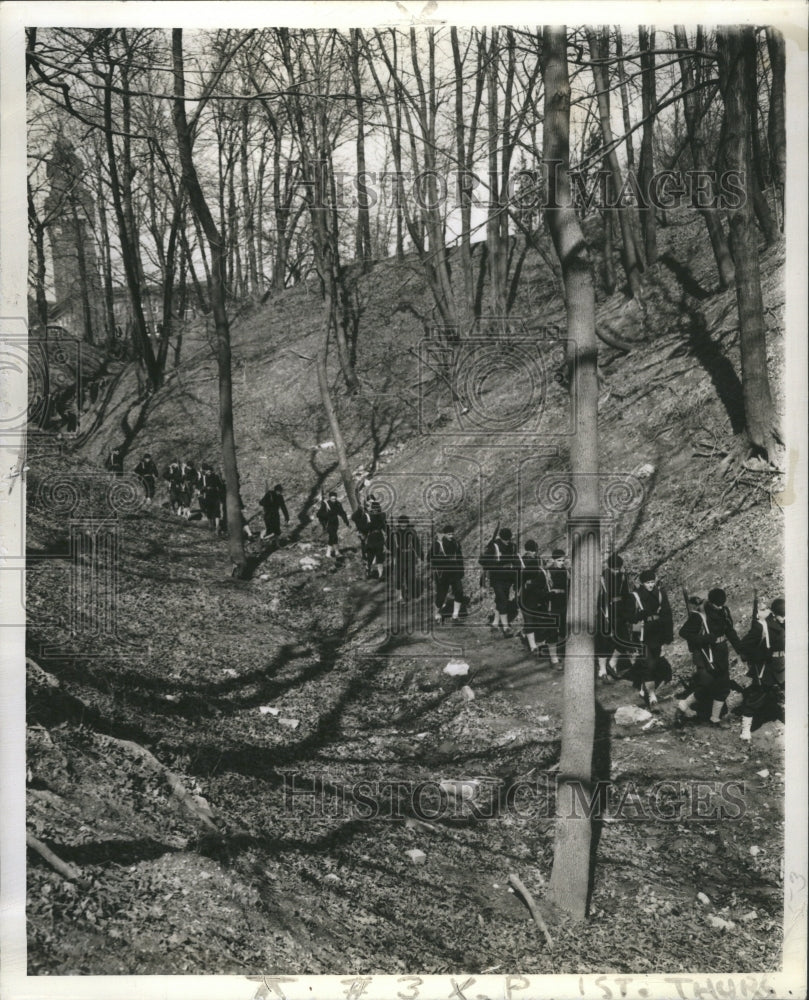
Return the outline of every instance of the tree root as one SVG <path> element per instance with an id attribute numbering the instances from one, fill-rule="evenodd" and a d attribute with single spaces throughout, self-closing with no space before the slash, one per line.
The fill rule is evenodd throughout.
<path id="1" fill-rule="evenodd" d="M 532 917 L 539 928 L 543 933 L 547 944 L 549 948 L 553 948 L 553 942 L 546 923 L 539 910 L 531 894 L 521 880 L 516 874 L 513 873 L 508 875 L 508 881 L 512 886 L 522 897 L 527 905 Z"/>
<path id="2" fill-rule="evenodd" d="M 596 334 L 599 339 L 609 346 L 624 353 L 630 353 L 637 344 L 622 340 L 612 334 L 608 334 L 596 324 Z"/>
<path id="3" fill-rule="evenodd" d="M 62 860 L 44 844 L 27 831 L 26 836 L 27 846 L 36 853 L 45 861 L 59 874 L 67 880 L 84 885 L 88 884 L 86 880 L 82 878 L 78 869 Z"/>
<path id="4" fill-rule="evenodd" d="M 200 796 L 191 794 L 184 786 L 180 778 L 166 767 L 149 751 L 135 742 L 108 736 L 104 736 L 105 740 L 110 742 L 139 758 L 164 777 L 174 796 L 190 815 L 199 821 L 212 833 L 220 836 L 220 831 L 213 818 L 213 812 L 205 799 Z"/>

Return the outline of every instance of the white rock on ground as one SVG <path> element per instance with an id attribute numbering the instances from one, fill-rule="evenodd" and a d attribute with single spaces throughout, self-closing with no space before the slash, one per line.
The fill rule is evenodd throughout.
<path id="1" fill-rule="evenodd" d="M 466 780 L 443 780 L 439 782 L 440 791 L 449 796 L 464 799 L 472 799 L 480 786 L 480 782 L 476 779 L 470 779 Z"/>
<path id="2" fill-rule="evenodd" d="M 466 685 L 461 688 L 461 693 L 465 701 L 469 702 L 475 700 L 475 693 L 472 688 Z"/>
<path id="3" fill-rule="evenodd" d="M 426 863 L 426 854 L 419 849 L 413 849 L 406 851 L 406 854 L 415 865 L 421 865 Z"/>
<path id="4" fill-rule="evenodd" d="M 298 719 L 279 717 L 278 719 L 278 723 L 292 729 L 297 729 L 300 723 Z"/>
<path id="5" fill-rule="evenodd" d="M 652 713 L 645 709 L 634 706 L 620 706 L 615 713 L 614 720 L 617 726 L 628 726 L 640 723 L 645 723 L 653 718 Z"/>
<path id="6" fill-rule="evenodd" d="M 447 663 L 443 672 L 450 676 L 466 676 L 469 671 L 469 664 L 464 661 L 458 660 L 454 660 Z"/>

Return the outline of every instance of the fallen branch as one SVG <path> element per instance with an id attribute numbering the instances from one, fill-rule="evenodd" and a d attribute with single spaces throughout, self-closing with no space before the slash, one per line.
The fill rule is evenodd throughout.
<path id="1" fill-rule="evenodd" d="M 77 882 L 82 882 L 79 870 L 63 861 L 51 850 L 29 832 L 26 832 L 26 845 L 36 853 L 64 878 L 70 881 Z"/>
<path id="2" fill-rule="evenodd" d="M 553 948 L 553 942 L 548 929 L 547 925 L 537 907 L 532 895 L 517 875 L 512 873 L 508 877 L 508 881 L 512 886 L 523 898 L 535 922 L 545 936 L 546 942 L 549 948 Z"/>

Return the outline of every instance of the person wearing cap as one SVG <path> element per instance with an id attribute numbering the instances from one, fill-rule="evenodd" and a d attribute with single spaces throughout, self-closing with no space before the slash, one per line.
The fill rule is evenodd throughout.
<path id="1" fill-rule="evenodd" d="M 560 649 L 564 643 L 566 635 L 567 609 L 570 581 L 565 552 L 562 548 L 554 548 L 545 566 L 542 567 L 542 598 L 552 623 L 544 629 L 544 638 L 547 645 L 551 664 L 561 670 Z"/>
<path id="2" fill-rule="evenodd" d="M 734 627 L 731 614 L 726 604 L 726 592 L 717 586 L 709 591 L 707 600 L 701 603 L 693 598 L 689 602 L 690 612 L 686 621 L 679 630 L 679 635 L 686 640 L 695 668 L 695 673 L 691 681 L 691 693 L 677 704 L 679 711 L 688 719 L 696 714 L 693 706 L 696 702 L 711 700 L 710 724 L 718 727 L 730 688 L 728 642 L 738 654 L 742 655 L 741 643 Z"/>
<path id="3" fill-rule="evenodd" d="M 371 495 L 368 513 L 369 518 L 366 542 L 366 553 L 368 573 L 369 577 L 376 574 L 380 580 L 383 576 L 388 536 L 388 528 L 386 512 L 382 511 L 380 503 Z"/>
<path id="4" fill-rule="evenodd" d="M 225 497 L 225 489 L 224 484 L 220 478 L 214 471 L 210 463 L 204 462 L 202 465 L 198 483 L 200 509 L 208 521 L 210 530 L 218 533 L 222 516 L 222 510 Z"/>
<path id="5" fill-rule="evenodd" d="M 596 636 L 596 652 L 598 664 L 598 679 L 606 681 L 615 676 L 618 658 L 628 639 L 626 624 L 619 613 L 622 604 L 631 593 L 628 578 L 623 566 L 623 560 L 619 554 L 611 553 L 605 564 L 601 578 L 598 603 L 598 628 Z"/>
<path id="6" fill-rule="evenodd" d="M 540 651 L 537 641 L 537 635 L 541 633 L 541 627 L 544 623 L 543 576 L 536 541 L 529 539 L 525 541 L 523 553 L 517 556 L 517 587 L 518 599 L 523 621 L 521 636 L 527 644 L 531 655 L 538 658 Z"/>
<path id="7" fill-rule="evenodd" d="M 463 581 L 464 575 L 464 563 L 461 545 L 455 537 L 454 525 L 448 524 L 434 541 L 430 553 L 430 563 L 434 578 L 435 592 L 435 621 L 443 624 L 443 607 L 451 590 L 453 599 L 452 622 L 457 625 L 460 620 L 460 613 L 464 599 Z"/>
<path id="8" fill-rule="evenodd" d="M 657 685 L 671 679 L 671 668 L 662 655 L 662 647 L 673 642 L 673 618 L 668 598 L 653 569 L 641 571 L 639 585 L 622 601 L 622 616 L 630 627 L 630 640 L 641 647 L 642 657 L 639 662 L 636 654 L 632 657 L 635 670 L 635 682 L 640 688 L 642 696 L 652 711 L 656 711 L 658 703 L 656 691 Z"/>
<path id="9" fill-rule="evenodd" d="M 326 558 L 341 558 L 338 546 L 338 536 L 339 520 L 342 519 L 346 527 L 348 527 L 348 521 L 346 513 L 338 499 L 336 491 L 331 490 L 327 499 L 323 499 L 317 513 L 317 517 L 327 535 Z"/>
<path id="10" fill-rule="evenodd" d="M 286 526 L 289 522 L 289 514 L 284 500 L 282 484 L 276 484 L 273 488 L 267 491 L 258 503 L 262 506 L 265 527 L 260 535 L 261 539 L 280 535 L 281 531 L 280 517 L 283 512 Z"/>
<path id="11" fill-rule="evenodd" d="M 350 517 L 351 521 L 354 525 L 360 540 L 362 561 L 366 564 L 366 575 L 370 577 L 370 569 L 367 551 L 367 540 L 370 529 L 370 496 L 360 504 Z"/>
<path id="12" fill-rule="evenodd" d="M 191 505 L 198 482 L 198 474 L 192 461 L 188 460 L 181 463 L 180 470 L 179 509 L 179 514 L 187 519 L 191 517 Z"/>
<path id="13" fill-rule="evenodd" d="M 158 470 L 150 454 L 146 453 L 133 471 L 140 478 L 145 490 L 147 504 L 151 504 L 155 494 L 156 479 L 158 475 Z"/>
<path id="14" fill-rule="evenodd" d="M 390 533 L 390 552 L 389 573 L 397 604 L 401 604 L 416 596 L 418 569 L 418 562 L 422 560 L 422 549 L 418 534 L 406 514 L 401 514 L 397 519 L 395 526 Z"/>
<path id="15" fill-rule="evenodd" d="M 504 637 L 509 637 L 513 634 L 510 629 L 508 614 L 512 588 L 516 582 L 515 562 L 516 558 L 516 548 L 509 528 L 501 528 L 492 540 L 488 543 L 480 560 L 480 564 L 487 573 L 493 591 L 495 606 L 494 616 L 491 627 L 494 632 L 501 630 Z"/>
<path id="16" fill-rule="evenodd" d="M 169 487 L 169 495 L 170 503 L 173 513 L 178 514 L 182 497 L 182 477 L 179 462 L 175 460 L 170 463 L 163 476 Z"/>
<path id="17" fill-rule="evenodd" d="M 750 743 L 753 725 L 757 728 L 763 723 L 776 720 L 785 721 L 784 697 L 785 687 L 785 601 L 781 597 L 772 602 L 769 613 L 765 617 L 754 620 L 749 631 L 742 641 L 742 648 L 748 663 L 748 674 L 753 681 L 743 692 L 741 740 Z"/>

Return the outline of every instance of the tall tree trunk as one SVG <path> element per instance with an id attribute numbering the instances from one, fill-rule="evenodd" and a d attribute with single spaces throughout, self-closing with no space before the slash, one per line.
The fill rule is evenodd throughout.
<path id="1" fill-rule="evenodd" d="M 100 155 L 97 159 L 96 172 L 96 196 L 101 242 L 102 269 L 107 340 L 110 345 L 114 342 L 116 324 L 114 308 L 114 292 L 112 276 L 112 267 L 111 248 L 107 215 L 107 210 L 105 202 L 101 160 Z"/>
<path id="2" fill-rule="evenodd" d="M 602 214 L 602 220 L 604 228 L 604 276 L 605 290 L 609 296 L 614 293 L 616 282 L 614 258 L 614 220 L 612 212 L 607 211 Z"/>
<path id="3" fill-rule="evenodd" d="M 635 171 L 635 162 L 634 149 L 631 130 L 632 128 L 629 107 L 628 88 L 625 67 L 623 61 L 623 47 L 622 34 L 620 26 L 615 26 L 615 42 L 616 62 L 622 111 L 622 116 L 624 128 L 628 171 Z"/>
<path id="4" fill-rule="evenodd" d="M 457 194 L 460 204 L 460 258 L 464 292 L 464 304 L 462 319 L 464 326 L 468 325 L 470 308 L 475 299 L 475 291 L 471 247 L 471 214 L 473 183 L 471 172 L 467 167 L 466 124 L 464 118 L 464 76 L 457 27 L 453 25 L 450 29 L 450 34 L 455 77 L 455 146 Z"/>
<path id="5" fill-rule="evenodd" d="M 757 74 L 757 49 L 754 38 L 753 48 L 745 50 L 745 72 L 752 74 L 751 84 L 748 88 L 751 147 L 751 163 L 754 172 L 751 187 L 755 215 L 768 247 L 779 240 L 779 228 L 768 201 L 765 191 L 766 185 L 763 166 L 763 159 L 759 134 L 759 116 Z"/>
<path id="6" fill-rule="evenodd" d="M 260 297 L 263 293 L 265 286 L 264 257 L 264 237 L 263 233 L 264 217 L 264 180 L 266 168 L 266 150 L 262 144 L 260 156 L 256 186 L 256 217 L 255 228 L 257 279 L 257 292 Z"/>
<path id="7" fill-rule="evenodd" d="M 777 28 L 767 27 L 766 32 L 767 45 L 772 74 L 771 94 L 768 121 L 768 143 L 770 148 L 771 166 L 776 189 L 782 232 L 784 227 L 784 198 L 786 171 L 785 83 L 785 43 L 783 34 Z"/>
<path id="8" fill-rule="evenodd" d="M 607 166 L 610 171 L 614 198 L 623 190 L 623 178 L 614 145 L 610 117 L 608 76 L 606 68 L 601 59 L 608 54 L 603 52 L 596 30 L 587 28 L 587 34 L 592 62 L 592 71 L 597 94 L 597 105 L 604 149 Z M 619 216 L 623 248 L 622 257 L 631 297 L 640 297 L 641 290 L 640 275 L 640 266 L 635 246 L 634 228 L 630 217 L 631 207 L 615 208 Z"/>
<path id="9" fill-rule="evenodd" d="M 597 352 L 593 279 L 586 243 L 573 206 L 569 178 L 570 86 L 568 76 L 565 27 L 543 28 L 542 67 L 545 88 L 543 152 L 549 169 L 546 219 L 561 266 L 565 291 L 568 337 L 575 346 L 568 359 L 572 400 L 577 422 L 570 446 L 571 474 L 575 477 L 577 497 L 567 519 L 572 560 L 570 598 L 568 613 L 561 758 L 557 783 L 554 858 L 549 887 L 550 900 L 578 920 L 586 917 L 591 863 L 591 816 L 581 808 L 579 792 L 591 797 L 595 722 L 594 636 L 596 625 L 596 606 L 600 576 L 599 499 L 598 484 Z"/>
<path id="10" fill-rule="evenodd" d="M 202 314 L 207 314 L 210 309 L 209 303 L 207 301 L 194 264 L 192 253 L 189 243 L 186 226 L 184 225 L 180 228 L 179 235 L 182 245 L 184 261 L 190 275 L 197 299 L 200 310 Z"/>
<path id="11" fill-rule="evenodd" d="M 683 111 L 690 144 L 694 170 L 703 171 L 709 176 L 709 163 L 702 119 L 702 112 L 697 95 L 693 89 L 695 81 L 690 57 L 682 51 L 678 57 L 682 81 L 683 101 Z M 716 262 L 721 289 L 728 288 L 733 285 L 735 278 L 733 261 L 719 213 L 711 207 L 699 208 L 706 225 Z M 674 25 L 676 47 L 680 50 L 690 49 L 684 25 Z"/>
<path id="12" fill-rule="evenodd" d="M 183 180 L 192 210 L 206 233 L 211 251 L 211 275 L 210 294 L 217 338 L 217 356 L 219 380 L 219 415 L 223 468 L 225 479 L 229 553 L 235 568 L 233 574 L 243 579 L 247 573 L 247 563 L 244 546 L 242 513 L 239 498 L 239 487 L 233 421 L 230 335 L 225 303 L 223 280 L 225 264 L 225 248 L 200 186 L 193 160 L 191 138 L 185 113 L 182 29 L 172 29 L 172 44 L 175 99 L 173 103 L 173 115 L 182 169 Z"/>
<path id="13" fill-rule="evenodd" d="M 41 424 L 47 420 L 48 412 L 47 402 L 50 395 L 49 354 L 48 337 L 48 308 L 45 285 L 47 275 L 44 242 L 45 227 L 38 217 L 29 178 L 27 185 L 28 219 L 34 240 L 36 259 L 35 286 L 35 296 L 38 318 L 42 328 L 43 358 L 43 377 L 42 394 L 43 404 L 39 417 Z"/>
<path id="14" fill-rule="evenodd" d="M 327 364 L 330 333 L 333 326 L 333 314 L 334 305 L 328 292 L 324 305 L 324 323 L 323 344 L 317 355 L 316 368 L 321 399 L 327 418 L 334 443 L 340 474 L 352 512 L 356 510 L 358 505 L 354 480 L 348 460 L 344 439 L 329 384 Z"/>
<path id="15" fill-rule="evenodd" d="M 358 181 L 357 186 L 357 215 L 355 237 L 355 252 L 358 260 L 364 261 L 372 257 L 370 218 L 370 195 L 367 184 L 365 149 L 365 131 L 364 98 L 362 92 L 362 80 L 360 69 L 359 47 L 360 43 L 359 29 L 350 29 L 350 63 L 352 79 L 355 95 L 357 119 L 356 148 L 357 170 Z"/>
<path id="16" fill-rule="evenodd" d="M 644 195 L 648 199 L 654 171 L 653 131 L 656 111 L 656 94 L 654 44 L 655 33 L 653 27 L 650 31 L 646 26 L 640 25 L 638 29 L 641 54 L 642 77 L 641 81 L 643 126 L 639 175 L 638 179 L 640 188 Z M 656 217 L 654 205 L 650 202 L 647 207 L 640 207 L 640 215 L 643 231 L 646 265 L 650 267 L 657 261 Z"/>
<path id="17" fill-rule="evenodd" d="M 104 132 L 110 176 L 110 183 L 118 230 L 121 253 L 132 312 L 132 334 L 137 354 L 144 366 L 153 388 L 157 389 L 161 385 L 162 374 L 157 367 L 150 339 L 148 335 L 141 293 L 142 281 L 142 271 L 138 252 L 132 241 L 135 236 L 130 226 L 134 225 L 131 198 L 123 189 L 118 169 L 117 155 L 114 147 L 112 103 L 113 69 L 111 65 L 104 79 L 105 84 L 103 99 Z M 131 165 L 127 166 L 127 159 L 125 154 L 122 163 L 128 188 L 131 184 Z"/>
<path id="18" fill-rule="evenodd" d="M 501 218 L 508 217 L 500 203 L 500 189 L 498 155 L 501 142 L 505 144 L 507 140 L 505 126 L 501 132 L 499 118 L 499 96 L 501 81 L 500 48 L 500 28 L 492 27 L 489 34 L 490 41 L 487 56 L 486 82 L 487 90 L 487 143 L 488 165 L 487 257 L 489 276 L 489 291 L 491 315 L 498 319 L 504 318 L 506 313 L 506 292 L 504 280 L 504 257 L 507 252 L 507 240 L 502 239 Z M 513 67 L 510 66 L 505 86 L 507 91 L 513 86 Z"/>
<path id="19" fill-rule="evenodd" d="M 251 197 L 250 190 L 248 164 L 248 117 L 249 111 L 248 102 L 244 101 L 240 110 L 240 123 L 241 127 L 240 142 L 240 165 L 241 171 L 242 205 L 247 256 L 247 266 L 249 282 L 248 294 L 258 295 L 259 286 L 255 231 L 255 199 Z"/>
<path id="20" fill-rule="evenodd" d="M 772 461 L 778 436 L 767 368 L 767 354 L 757 241 L 750 189 L 755 183 L 751 159 L 749 88 L 752 84 L 748 73 L 750 52 L 756 53 L 753 27 L 724 26 L 717 29 L 717 40 L 720 85 L 725 109 L 725 167 L 744 178 L 744 197 L 739 199 L 742 204 L 728 212 L 730 219 L 730 242 L 736 269 L 736 292 L 739 318 L 742 385 L 747 435 L 746 448 L 753 455 Z"/>

